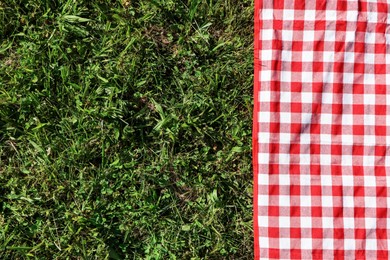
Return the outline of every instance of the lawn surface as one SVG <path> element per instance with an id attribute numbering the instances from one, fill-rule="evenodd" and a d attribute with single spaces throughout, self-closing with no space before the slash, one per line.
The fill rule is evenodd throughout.
<path id="1" fill-rule="evenodd" d="M 253 3 L 248 0 L 145 0 L 114 1 L 92 0 L 87 1 L 3 0 L 0 4 L 0 259 L 253 259 L 251 146 L 253 59 Z"/>

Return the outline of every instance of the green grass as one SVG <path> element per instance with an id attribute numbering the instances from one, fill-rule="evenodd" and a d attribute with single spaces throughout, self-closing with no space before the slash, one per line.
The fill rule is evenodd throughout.
<path id="1" fill-rule="evenodd" d="M 21 0 L 2 0 L 0 4 L 0 259 L 253 259 L 252 218 L 251 126 L 253 67 L 253 3 L 248 0 L 142 0 L 114 1 L 92 0 L 77 1 Z"/>

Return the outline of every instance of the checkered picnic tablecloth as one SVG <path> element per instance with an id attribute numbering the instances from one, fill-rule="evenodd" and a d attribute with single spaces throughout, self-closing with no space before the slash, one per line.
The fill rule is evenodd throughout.
<path id="1" fill-rule="evenodd" d="M 389 259 L 390 239 L 390 66 L 390 1 L 368 0 L 306 0 L 255 0 L 255 98 L 253 135 L 254 185 L 254 213 L 255 259 Z"/>

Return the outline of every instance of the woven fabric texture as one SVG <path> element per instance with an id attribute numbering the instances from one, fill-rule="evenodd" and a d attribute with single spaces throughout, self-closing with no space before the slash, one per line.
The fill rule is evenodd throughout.
<path id="1" fill-rule="evenodd" d="M 255 0 L 255 97 L 253 131 L 255 259 L 389 259 L 390 237 L 390 198 L 390 4 L 385 1 L 343 1 Z"/>

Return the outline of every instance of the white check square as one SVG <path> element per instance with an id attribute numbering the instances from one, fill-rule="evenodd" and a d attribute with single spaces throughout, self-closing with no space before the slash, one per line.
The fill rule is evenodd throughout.
<path id="1" fill-rule="evenodd" d="M 285 112 L 281 112 L 280 115 L 280 123 L 291 123 L 291 113 Z"/>
<path id="2" fill-rule="evenodd" d="M 281 71 L 280 76 L 281 74 L 281 78 L 280 81 L 283 82 L 291 82 L 292 77 L 291 76 L 291 72 L 289 71 Z"/>
<path id="3" fill-rule="evenodd" d="M 365 37 L 365 43 L 368 44 L 375 44 L 375 33 L 366 32 Z"/>
<path id="4" fill-rule="evenodd" d="M 321 134 L 320 137 L 320 143 L 324 145 L 325 144 L 331 144 L 332 140 L 332 136 L 329 134 Z"/>
<path id="5" fill-rule="evenodd" d="M 301 116 L 302 118 L 302 122 L 301 120 L 302 124 L 304 124 L 305 125 L 310 123 L 311 122 L 312 114 L 308 113 L 302 113 Z M 308 102 L 306 103 L 310 103 L 312 102 Z"/>
<path id="6" fill-rule="evenodd" d="M 353 135 L 349 135 L 345 134 L 346 135 L 342 135 L 342 144 L 345 145 L 350 146 L 348 145 L 353 145 Z M 345 126 L 352 126 L 352 115 L 343 115 L 342 120 L 342 124 Z M 350 157 L 350 160 L 352 160 L 352 157 Z M 345 156 L 350 156 L 348 155 L 347 155 Z M 352 162 L 351 163 L 352 165 Z"/>
<path id="7" fill-rule="evenodd" d="M 373 94 L 364 94 L 363 99 L 364 104 L 367 105 L 374 105 L 375 103 L 375 95 Z"/>
<path id="8" fill-rule="evenodd" d="M 310 207 L 311 205 L 311 198 L 312 200 L 311 196 L 307 196 L 304 195 L 300 196 L 300 205 L 303 207 Z M 307 223 L 308 221 L 306 221 L 311 219 L 309 218 L 308 217 L 305 222 L 306 222 L 305 224 L 301 223 L 301 225 L 306 225 L 301 227 L 311 227 L 311 223 L 311 221 L 309 221 L 310 223 Z M 301 219 L 302 221 L 302 218 Z"/>
<path id="9" fill-rule="evenodd" d="M 353 115 L 351 114 L 346 114 L 342 115 L 342 124 L 345 126 L 352 126 L 353 124 Z M 347 143 L 351 144 L 353 141 L 353 136 L 351 135 L 343 135 L 343 141 L 346 140 L 346 144 Z"/>
<path id="10" fill-rule="evenodd" d="M 333 180 L 332 175 L 324 174 L 322 174 L 321 177 L 321 186 L 325 187 L 326 186 L 332 186 Z M 326 195 L 323 196 L 326 197 Z"/>
<path id="11" fill-rule="evenodd" d="M 271 100 L 271 91 L 268 91 L 264 90 L 259 93 L 259 98 L 260 102 L 270 102 Z"/>
<path id="12" fill-rule="evenodd" d="M 327 228 L 332 229 L 334 226 L 334 218 L 332 217 L 322 217 L 322 226 Z M 324 241 L 326 240 L 325 238 Z"/>
<path id="13" fill-rule="evenodd" d="M 353 84 L 354 82 L 354 74 L 352 73 L 343 73 L 343 82 L 347 84 Z"/>
<path id="14" fill-rule="evenodd" d="M 376 199 L 376 197 L 368 196 L 364 196 L 364 201 L 366 209 L 367 208 L 376 208 L 377 197 Z"/>
<path id="15" fill-rule="evenodd" d="M 266 174 L 259 174 L 258 177 L 258 181 L 259 185 L 265 185 L 263 186 L 269 185 L 269 177 L 268 173 Z"/>
<path id="16" fill-rule="evenodd" d="M 290 196 L 283 195 L 279 195 L 279 206 L 282 207 L 290 207 Z"/>
<path id="17" fill-rule="evenodd" d="M 365 155 L 363 158 L 363 165 L 366 166 L 375 166 L 375 156 Z"/>
<path id="18" fill-rule="evenodd" d="M 320 161 L 321 165 L 326 166 L 331 165 L 331 155 L 329 154 L 321 154 L 320 159 Z M 331 185 L 332 183 L 332 181 L 331 176 L 327 175 L 323 175 L 320 177 L 325 178 L 330 178 L 325 180 L 329 180 L 328 181 L 328 184 Z M 326 179 L 322 179 L 324 180 Z"/>
<path id="19" fill-rule="evenodd" d="M 337 11 L 335 10 L 326 10 L 325 12 L 325 16 L 327 21 L 336 21 L 337 19 Z"/>
<path id="20" fill-rule="evenodd" d="M 366 187 L 375 187 L 377 185 L 376 182 L 376 177 L 374 176 L 369 175 L 365 175 L 364 177 L 363 175 L 364 185 Z"/>
<path id="21" fill-rule="evenodd" d="M 343 175 L 342 178 L 342 185 L 348 187 L 348 186 L 350 187 L 354 186 L 354 177 L 351 175 Z"/>
<path id="22" fill-rule="evenodd" d="M 376 218 L 372 218 L 366 217 L 365 220 L 365 229 L 368 230 L 375 230 L 377 226 L 377 220 Z"/>
<path id="23" fill-rule="evenodd" d="M 370 22 L 377 22 L 377 12 L 367 12 L 367 20 Z"/>
<path id="24" fill-rule="evenodd" d="M 355 53 L 353 52 L 345 52 L 344 55 L 344 62 L 347 63 L 354 63 L 355 61 Z"/>
<path id="25" fill-rule="evenodd" d="M 267 195 L 259 195 L 258 198 L 258 205 L 261 206 L 269 206 L 269 196 Z"/>
<path id="26" fill-rule="evenodd" d="M 352 155 L 342 155 L 342 166 L 352 166 Z M 346 145 L 351 145 L 354 143 L 352 142 L 345 142 Z"/>
<path id="27" fill-rule="evenodd" d="M 316 11 L 314 10 L 305 10 L 305 12 L 304 17 L 305 21 L 315 21 L 316 15 Z"/>
<path id="28" fill-rule="evenodd" d="M 290 179 L 290 175 L 288 174 L 280 174 L 279 180 L 279 184 L 282 185 L 288 186 L 291 185 Z"/>
<path id="29" fill-rule="evenodd" d="M 369 146 L 375 146 L 376 144 L 376 136 L 374 135 L 370 135 L 366 134 L 368 135 L 364 135 L 363 139 L 364 141 L 364 145 Z M 367 126 L 367 123 L 366 124 Z"/>
<path id="30" fill-rule="evenodd" d="M 375 115 L 373 114 L 364 114 L 363 116 L 364 120 L 364 124 L 367 126 L 374 126 L 375 124 Z M 368 132 L 365 136 L 365 137 L 369 138 L 368 136 Z"/>
<path id="31" fill-rule="evenodd" d="M 355 223 L 354 218 L 344 217 L 343 217 L 343 227 L 346 229 L 353 229 L 355 228 L 354 221 Z"/>
<path id="32" fill-rule="evenodd" d="M 274 35 L 274 30 L 270 29 L 264 29 L 262 30 L 261 31 L 261 40 L 264 41 L 268 41 L 273 39 Z"/>
<path id="33" fill-rule="evenodd" d="M 315 54 L 311 51 L 302 51 L 302 62 L 313 62 L 314 60 L 313 55 Z"/>
<path id="34" fill-rule="evenodd" d="M 358 12 L 356 11 L 350 10 L 346 12 L 346 20 L 350 22 L 354 22 L 357 21 L 358 16 Z"/>
<path id="35" fill-rule="evenodd" d="M 371 53 L 366 53 L 364 56 L 364 62 L 367 64 L 375 64 L 375 54 Z"/>
<path id="36" fill-rule="evenodd" d="M 309 165 L 310 163 L 310 154 L 300 154 L 300 164 L 303 165 Z"/>
<path id="37" fill-rule="evenodd" d="M 264 20 L 272 20 L 273 18 L 273 9 L 263 9 L 261 13 L 261 19 Z"/>
<path id="38" fill-rule="evenodd" d="M 343 208 L 354 208 L 354 198 L 353 196 L 343 195 L 342 199 L 343 201 Z M 344 219 L 347 220 L 351 220 L 346 217 L 342 218 Z M 344 224 L 345 226 L 345 223 Z"/>
<path id="39" fill-rule="evenodd" d="M 322 115 L 321 113 L 321 118 L 320 120 L 321 124 L 325 125 L 329 125 L 332 124 L 332 120 L 333 116 L 332 114 L 327 114 L 323 113 Z"/>
<path id="40" fill-rule="evenodd" d="M 282 250 L 291 249 L 291 239 L 289 238 L 281 238 L 279 239 L 280 247 Z"/>
<path id="41" fill-rule="evenodd" d="M 328 51 L 324 51 L 323 54 L 323 62 L 332 62 L 333 64 L 334 60 L 334 52 Z"/>
<path id="42" fill-rule="evenodd" d="M 365 248 L 367 250 L 377 250 L 377 240 L 375 239 L 366 239 L 365 242 L 366 243 Z"/>
<path id="43" fill-rule="evenodd" d="M 356 241 L 353 239 L 344 239 L 344 250 L 355 250 Z"/>
<path id="44" fill-rule="evenodd" d="M 304 30 L 303 33 L 303 41 L 306 42 L 313 42 L 315 39 L 315 31 L 311 30 Z"/>
<path id="45" fill-rule="evenodd" d="M 280 102 L 285 103 L 290 103 L 291 101 L 291 92 L 290 92 L 284 91 L 286 92 L 280 92 Z"/>
<path id="46" fill-rule="evenodd" d="M 280 153 L 279 156 L 279 163 L 285 165 L 285 164 L 289 164 L 290 158 L 290 154 L 286 153 Z M 286 176 L 288 179 L 289 175 L 282 174 L 280 180 L 280 184 L 283 185 L 282 183 L 284 179 L 285 180 Z"/>
<path id="47" fill-rule="evenodd" d="M 301 92 L 301 96 L 302 102 L 307 103 L 312 103 L 313 101 L 313 93 L 309 92 Z M 309 114 L 310 116 L 312 115 L 310 114 Z"/>
<path id="48" fill-rule="evenodd" d="M 332 72 L 326 71 L 322 73 L 323 75 L 323 82 L 326 83 L 333 83 L 334 79 L 334 73 Z"/>
<path id="49" fill-rule="evenodd" d="M 259 244 L 261 247 L 262 248 L 269 248 L 269 238 L 267 237 L 260 236 L 259 240 Z"/>
<path id="50" fill-rule="evenodd" d="M 325 34 L 324 40 L 328 42 L 335 42 L 336 38 L 336 34 L 335 30 L 327 30 L 326 29 Z"/>
<path id="51" fill-rule="evenodd" d="M 323 249 L 328 250 L 333 250 L 334 248 L 334 240 L 330 238 L 325 238 L 321 241 L 323 241 L 322 246 Z"/>
<path id="52" fill-rule="evenodd" d="M 260 123 L 265 123 L 270 122 L 271 118 L 271 116 L 270 112 L 259 112 L 258 118 Z"/>
<path id="53" fill-rule="evenodd" d="M 294 10 L 292 9 L 284 9 L 283 12 L 283 20 L 289 21 L 287 20 L 293 20 L 295 19 L 294 14 Z"/>
<path id="54" fill-rule="evenodd" d="M 333 100 L 333 93 L 327 92 L 322 92 L 322 103 L 325 104 L 332 104 Z"/>
<path id="55" fill-rule="evenodd" d="M 257 217 L 259 218 L 258 219 L 259 227 L 268 227 L 269 223 L 269 218 L 270 217 L 261 215 Z"/>
<path id="56" fill-rule="evenodd" d="M 281 55 L 281 57 L 282 61 L 289 62 L 293 61 L 292 60 L 292 52 L 289 50 L 282 50 Z"/>
<path id="57" fill-rule="evenodd" d="M 344 93 L 342 97 L 343 101 L 343 104 L 348 105 L 352 105 L 353 103 L 353 96 L 352 94 Z"/>
<path id="58" fill-rule="evenodd" d="M 273 57 L 273 53 L 272 50 L 265 50 L 261 51 L 261 60 L 264 61 L 271 61 Z"/>
<path id="59" fill-rule="evenodd" d="M 289 133 L 280 133 L 279 138 L 279 142 L 282 144 L 290 144 L 291 142 L 291 134 Z M 286 154 L 286 156 L 288 155 L 290 154 Z"/>
<path id="60" fill-rule="evenodd" d="M 321 197 L 322 201 L 322 207 L 333 207 L 333 197 L 331 196 L 323 196 Z"/>
<path id="61" fill-rule="evenodd" d="M 291 30 L 282 30 L 282 40 L 287 42 L 291 42 L 293 39 L 293 31 Z"/>
<path id="62" fill-rule="evenodd" d="M 313 243 L 312 239 L 310 238 L 301 238 L 301 249 L 306 250 L 311 250 L 313 247 L 312 243 Z"/>
<path id="63" fill-rule="evenodd" d="M 272 71 L 270 70 L 265 70 L 265 69 L 261 71 L 260 74 L 260 81 L 264 82 L 268 82 L 271 81 Z"/>
<path id="64" fill-rule="evenodd" d="M 375 74 L 373 74 L 365 73 L 364 76 L 364 84 L 369 85 L 374 85 L 375 83 Z"/>

